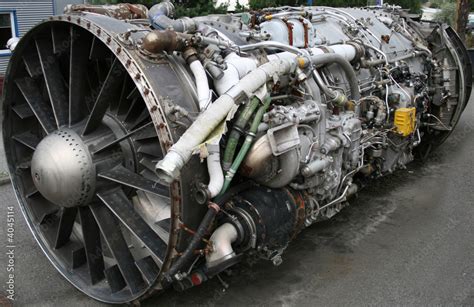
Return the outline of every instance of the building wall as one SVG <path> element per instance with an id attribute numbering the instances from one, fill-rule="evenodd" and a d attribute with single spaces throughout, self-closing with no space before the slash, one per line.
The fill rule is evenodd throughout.
<path id="1" fill-rule="evenodd" d="M 16 13 L 19 36 L 20 38 L 34 26 L 43 20 L 49 17 L 49 16 L 62 14 L 64 6 L 68 4 L 84 3 L 84 0 L 5 0 L 0 0 L 0 11 L 15 11 Z M 6 70 L 10 56 L 0 55 L 0 75 L 4 74 Z"/>
<path id="2" fill-rule="evenodd" d="M 13 1 L 0 1 L 0 11 L 10 11 L 12 10 L 16 12 L 18 31 L 20 37 L 22 36 L 30 29 L 36 24 L 49 16 L 54 14 L 53 4 L 53 0 L 33 1 L 30 0 L 26 1 Z M 6 70 L 10 56 L 0 56 L 0 75 L 3 75 Z"/>

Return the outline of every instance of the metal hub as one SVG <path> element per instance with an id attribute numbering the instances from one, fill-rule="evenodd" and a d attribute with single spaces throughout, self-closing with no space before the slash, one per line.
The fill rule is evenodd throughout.
<path id="1" fill-rule="evenodd" d="M 54 132 L 45 137 L 38 145 L 32 159 L 31 166 L 31 173 L 34 184 L 38 190 L 44 197 L 58 206 L 67 207 L 73 207 L 85 205 L 91 200 L 94 194 L 96 180 L 95 167 L 88 149 L 78 134 L 70 129 L 62 129 Z"/>

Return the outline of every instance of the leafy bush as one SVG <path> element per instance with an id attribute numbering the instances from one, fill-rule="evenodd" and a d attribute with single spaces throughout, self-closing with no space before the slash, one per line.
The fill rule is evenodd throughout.
<path id="1" fill-rule="evenodd" d="M 446 2 L 441 4 L 440 7 L 441 11 L 440 12 L 436 14 L 435 19 L 436 21 L 449 24 L 449 25 L 454 26 L 454 18 L 456 14 L 456 4 L 453 0 L 453 2 Z"/>

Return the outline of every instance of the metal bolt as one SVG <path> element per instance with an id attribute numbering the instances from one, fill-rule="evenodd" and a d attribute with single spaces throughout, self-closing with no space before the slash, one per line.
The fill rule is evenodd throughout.
<path id="1" fill-rule="evenodd" d="M 278 266 L 281 265 L 283 261 L 281 256 L 279 255 L 276 256 L 272 258 L 272 262 L 274 266 Z"/>

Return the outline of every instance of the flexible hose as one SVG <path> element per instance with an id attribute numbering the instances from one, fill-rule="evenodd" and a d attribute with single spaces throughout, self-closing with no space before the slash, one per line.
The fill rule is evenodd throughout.
<path id="1" fill-rule="evenodd" d="M 252 145 L 256 135 L 256 133 L 261 122 L 264 114 L 270 105 L 271 101 L 272 101 L 270 97 L 267 97 L 265 100 L 264 105 L 260 107 L 255 116 L 251 125 L 250 129 L 244 142 L 238 154 L 231 167 L 227 173 L 225 177 L 224 184 L 223 188 L 220 194 L 224 194 L 229 187 L 235 174 L 239 168 L 242 162 L 245 158 Z"/>
<path id="2" fill-rule="evenodd" d="M 224 170 L 228 170 L 231 166 L 240 137 L 248 122 L 260 103 L 260 99 L 253 97 L 247 104 L 234 125 L 229 137 L 224 154 L 223 161 L 223 166 Z"/>

